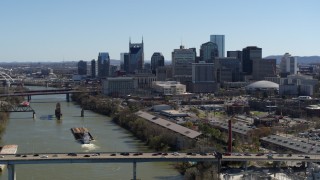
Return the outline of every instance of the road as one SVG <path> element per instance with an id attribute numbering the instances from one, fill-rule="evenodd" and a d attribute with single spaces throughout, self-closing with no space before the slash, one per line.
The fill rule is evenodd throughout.
<path id="1" fill-rule="evenodd" d="M 136 153 L 114 153 L 106 152 L 104 153 L 61 153 L 39 154 L 10 154 L 0 155 L 0 164 L 48 164 L 71 163 L 104 163 L 117 162 L 121 163 L 138 162 L 164 162 L 162 161 L 171 162 L 178 162 L 189 161 L 193 162 L 200 161 L 218 161 L 218 159 L 211 153 L 195 154 L 197 153 L 157 153 L 159 152 L 151 153 L 144 153 L 140 154 Z M 234 153 L 230 155 L 222 155 L 221 161 L 295 161 L 316 162 L 320 162 L 320 154 L 310 154 L 306 155 L 300 154 L 274 154 L 270 155 L 266 154 L 248 154 Z"/>

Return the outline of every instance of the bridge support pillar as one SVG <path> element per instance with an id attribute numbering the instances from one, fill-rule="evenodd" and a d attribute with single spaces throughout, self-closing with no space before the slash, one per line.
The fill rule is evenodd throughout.
<path id="1" fill-rule="evenodd" d="M 81 112 L 81 117 L 84 117 L 84 109 L 82 107 Z"/>
<path id="2" fill-rule="evenodd" d="M 9 164 L 7 165 L 8 173 L 8 180 L 16 180 L 16 177 L 15 168 L 14 164 Z"/>
<path id="3" fill-rule="evenodd" d="M 134 161 L 133 164 L 133 180 L 137 180 L 136 175 L 136 161 Z"/>
<path id="4" fill-rule="evenodd" d="M 68 96 L 70 96 L 68 92 L 66 95 L 66 98 L 67 102 L 70 102 L 70 97 Z"/>

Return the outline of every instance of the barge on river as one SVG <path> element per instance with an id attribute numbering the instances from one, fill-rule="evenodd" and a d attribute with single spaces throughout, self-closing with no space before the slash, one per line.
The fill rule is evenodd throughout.
<path id="1" fill-rule="evenodd" d="M 75 128 L 71 128 L 71 131 L 74 136 L 75 139 L 80 142 L 84 144 L 90 144 L 90 141 L 94 140 L 93 136 L 90 133 L 87 128 L 82 127 L 79 127 Z"/>

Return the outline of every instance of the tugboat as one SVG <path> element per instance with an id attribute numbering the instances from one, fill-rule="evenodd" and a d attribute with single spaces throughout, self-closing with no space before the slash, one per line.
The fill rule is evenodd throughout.
<path id="1" fill-rule="evenodd" d="M 81 140 L 83 144 L 90 144 L 90 140 L 91 140 L 90 136 L 88 132 L 84 132 L 83 135 L 82 140 Z"/>

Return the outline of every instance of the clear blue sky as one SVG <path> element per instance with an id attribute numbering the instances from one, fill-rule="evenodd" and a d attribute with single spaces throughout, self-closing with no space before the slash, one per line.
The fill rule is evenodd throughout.
<path id="1" fill-rule="evenodd" d="M 167 60 L 171 60 L 171 52 L 180 46 L 181 39 L 186 48 L 195 47 L 199 50 L 201 44 L 207 42 L 211 34 L 225 34 L 225 50 L 240 50 L 247 46 L 254 45 L 263 48 L 263 56 L 274 55 L 281 55 L 288 51 L 291 55 L 303 56 L 320 55 L 320 0 L 203 0 L 199 1 L 189 0 L 0 0 L 0 62 L 9 61 L 72 61 L 96 59 L 99 52 L 109 52 L 111 59 L 120 59 L 120 52 L 128 52 L 128 45 L 129 37 L 135 42 L 141 42 L 142 35 L 144 39 L 145 59 L 149 60 L 153 52 L 162 52 Z"/>

